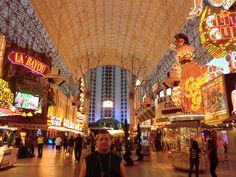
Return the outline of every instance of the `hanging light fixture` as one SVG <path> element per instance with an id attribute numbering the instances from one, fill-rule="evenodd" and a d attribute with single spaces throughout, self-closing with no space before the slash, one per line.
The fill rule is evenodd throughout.
<path id="1" fill-rule="evenodd" d="M 28 117 L 32 117 L 34 115 L 30 112 L 26 114 Z"/>
<path id="2" fill-rule="evenodd" d="M 27 115 L 24 111 L 21 115 L 21 116 L 26 117 Z"/>

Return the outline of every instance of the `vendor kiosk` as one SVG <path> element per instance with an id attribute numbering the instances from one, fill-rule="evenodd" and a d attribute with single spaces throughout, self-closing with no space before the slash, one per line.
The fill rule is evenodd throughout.
<path id="1" fill-rule="evenodd" d="M 142 125 L 140 126 L 141 132 L 141 139 L 142 151 L 143 155 L 150 155 L 150 138 L 151 126 L 147 125 Z"/>
<path id="2" fill-rule="evenodd" d="M 199 144 L 199 146 L 202 151 L 199 158 L 200 163 L 199 167 L 199 171 L 204 171 L 206 168 L 206 154 L 204 153 L 204 149 L 202 141 L 201 132 L 201 121 L 203 120 L 204 116 L 205 115 L 197 114 L 182 114 L 180 115 L 170 116 L 169 119 L 171 123 L 169 124 L 167 128 L 175 129 L 177 137 L 175 139 L 176 143 L 175 141 L 176 146 L 173 147 L 175 148 L 170 149 L 169 153 L 172 160 L 172 165 L 177 169 L 185 170 L 189 170 L 190 159 L 190 155 L 189 150 L 191 146 L 191 141 L 196 140 Z"/>
<path id="3" fill-rule="evenodd" d="M 7 148 L 6 145 L 1 147 L 0 148 L 0 169 L 3 168 L 12 166 L 16 163 L 17 159 L 18 149 L 16 148 L 12 148 L 14 147 Z"/>

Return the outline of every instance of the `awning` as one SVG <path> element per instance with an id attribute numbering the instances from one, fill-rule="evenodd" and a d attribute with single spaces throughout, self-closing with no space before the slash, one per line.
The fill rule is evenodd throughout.
<path id="1" fill-rule="evenodd" d="M 38 129 L 45 130 L 47 129 L 47 125 L 46 124 L 42 124 L 28 123 L 18 123 L 10 122 L 9 121 L 8 126 L 13 127 L 19 128 L 22 129 L 36 130 Z"/>
<path id="2" fill-rule="evenodd" d="M 236 122 L 236 115 L 233 115 L 223 121 L 223 123 L 225 123 Z"/>
<path id="3" fill-rule="evenodd" d="M 201 125 L 202 130 L 203 129 L 207 129 L 214 128 L 214 126 L 203 123 Z"/>
<path id="4" fill-rule="evenodd" d="M 148 107 L 143 110 L 138 116 L 138 117 L 141 123 L 142 122 L 143 122 L 147 120 L 151 119 L 155 117 L 155 106 L 150 106 L 152 107 Z"/>
<path id="5" fill-rule="evenodd" d="M 196 128 L 201 127 L 201 123 L 198 121 L 180 121 L 178 122 L 174 122 L 170 124 L 167 125 L 166 128 L 178 128 L 183 127 Z"/>
<path id="6" fill-rule="evenodd" d="M 122 127 L 121 122 L 120 122 L 114 118 L 103 118 L 97 121 L 92 124 L 92 127 L 101 127 L 99 128 L 108 127 L 112 127 L 116 129 L 118 129 Z"/>
<path id="7" fill-rule="evenodd" d="M 12 116 L 16 116 L 21 114 L 20 113 L 14 112 L 13 113 L 10 109 L 0 108 L 0 117 Z"/>
<path id="8" fill-rule="evenodd" d="M 81 131 L 70 129 L 66 127 L 51 126 L 50 127 L 49 125 L 48 129 L 57 130 L 58 131 L 62 131 L 66 132 L 67 131 L 75 133 L 79 133 L 79 134 L 83 135 L 85 134 Z"/>

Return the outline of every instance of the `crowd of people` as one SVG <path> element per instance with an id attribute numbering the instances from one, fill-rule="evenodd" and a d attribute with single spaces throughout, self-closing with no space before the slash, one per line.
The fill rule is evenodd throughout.
<path id="1" fill-rule="evenodd" d="M 75 157 L 75 162 L 80 162 L 82 154 L 86 156 L 82 166 L 82 171 L 80 177 L 84 177 L 90 167 L 86 166 L 91 163 L 94 158 L 98 158 L 97 164 L 96 168 L 98 168 L 96 173 L 103 173 L 101 174 L 109 173 L 110 170 L 114 171 L 113 167 L 109 167 L 110 159 L 114 159 L 114 164 L 121 164 L 121 172 L 125 177 L 124 171 L 123 173 L 122 151 L 124 148 L 124 141 L 123 137 L 111 137 L 109 133 L 105 130 L 101 130 L 96 137 L 92 134 L 88 136 L 82 136 L 81 134 L 71 135 L 70 137 L 64 136 L 59 135 L 52 139 L 52 148 L 55 148 L 56 154 L 65 153 Z M 216 177 L 216 169 L 219 161 L 225 162 L 223 161 L 227 160 L 227 144 L 222 137 L 218 137 L 217 140 L 207 139 L 204 147 L 202 146 L 203 142 L 201 142 L 201 147 L 195 139 L 190 142 L 191 146 L 189 150 L 189 177 L 195 172 L 196 176 L 197 177 L 199 176 L 199 159 L 201 153 L 207 154 L 209 167 L 210 172 L 212 177 Z M 0 131 L 0 147 L 4 145 L 8 147 L 15 147 L 21 149 L 25 149 L 21 147 L 26 147 L 30 153 L 33 158 L 34 154 L 34 148 L 37 144 L 38 155 L 39 159 L 43 154 L 43 145 L 46 143 L 44 138 L 41 133 L 37 137 L 33 137 L 30 133 L 23 137 L 22 137 L 20 133 L 12 133 L 4 134 Z M 108 168 L 108 171 L 103 169 L 100 163 L 108 163 L 105 168 Z M 90 172 L 88 176 L 97 176 L 94 174 L 90 174 Z M 166 150 L 169 150 L 171 146 L 169 147 L 167 146 Z M 108 154 L 112 153 L 111 158 Z M 105 156 L 103 150 L 105 149 Z M 109 146 L 109 150 L 107 149 Z"/>
<path id="2" fill-rule="evenodd" d="M 0 132 L 0 147 L 5 145 L 8 148 L 12 147 L 20 149 L 19 150 L 19 156 L 26 157 L 32 156 L 33 157 L 37 155 L 37 157 L 42 157 L 43 153 L 43 145 L 47 143 L 47 141 L 46 137 L 41 134 L 36 135 L 35 137 L 33 133 L 27 133 L 23 136 L 21 136 L 21 133 L 17 132 L 12 132 L 8 131 L 10 132 Z M 94 152 L 96 149 L 96 139 L 94 135 L 92 134 L 88 136 L 82 136 L 81 134 L 71 135 L 69 137 L 65 135 L 59 134 L 58 133 L 56 137 L 51 138 L 52 142 L 52 148 L 56 150 L 56 154 L 60 154 L 61 150 L 62 151 L 71 155 L 75 155 L 75 161 L 79 161 L 80 158 L 82 153 L 87 154 Z M 111 151 L 117 154 L 122 155 L 122 147 L 124 143 L 123 137 L 113 137 L 111 140 L 111 148 L 110 146 Z M 35 147 L 37 147 L 37 154 L 36 154 L 35 153 Z M 24 151 L 26 151 L 31 154 L 27 154 L 22 154 L 27 152 Z M 20 152 L 24 149 L 27 149 L 23 151 L 25 152 Z"/>
<path id="3" fill-rule="evenodd" d="M 63 150 L 64 153 L 67 153 L 71 155 L 75 154 L 75 161 L 79 161 L 82 153 L 87 154 L 95 152 L 96 148 L 95 143 L 96 145 L 96 140 L 95 136 L 91 134 L 90 136 L 81 136 L 81 134 L 76 134 L 78 135 L 71 135 L 68 139 L 68 137 L 64 135 L 63 137 L 59 136 L 56 136 L 58 137 L 52 139 L 52 148 L 55 148 L 56 146 L 56 153 L 59 154 Z M 124 144 L 124 142 L 123 137 L 113 137 L 111 140 L 111 144 L 110 149 L 112 152 L 121 156 L 122 154 L 122 147 Z"/>
<path id="4" fill-rule="evenodd" d="M 124 144 L 123 137 L 112 137 L 107 130 L 102 129 L 98 133 L 96 137 L 94 135 L 86 136 L 82 137 L 80 133 L 74 136 L 72 134 L 68 139 L 67 135 L 62 137 L 58 135 L 53 141 L 52 147 L 54 148 L 56 145 L 56 155 L 62 152 L 70 155 L 75 157 L 75 161 L 79 163 L 81 159 L 82 152 L 85 156 L 82 165 L 80 173 L 80 177 L 92 177 L 103 176 L 101 177 L 109 176 L 126 177 L 126 171 L 125 173 L 124 163 L 122 159 L 122 147 Z"/>
<path id="5" fill-rule="evenodd" d="M 196 177 L 200 176 L 199 175 L 199 163 L 200 153 L 206 153 L 207 155 L 207 161 L 209 165 L 209 169 L 212 177 L 217 177 L 216 170 L 219 161 L 225 162 L 223 161 L 228 160 L 227 157 L 227 146 L 226 142 L 223 141 L 222 137 L 220 137 L 216 140 L 210 139 L 207 140 L 207 148 L 202 150 L 200 149 L 197 141 L 193 140 L 191 146 L 189 150 L 190 154 L 190 162 L 189 177 L 191 177 L 195 167 L 195 169 Z"/>
<path id="6" fill-rule="evenodd" d="M 30 134 L 16 132 L 8 131 L 1 131 L 0 134 L 0 147 L 9 148 L 18 148 L 18 158 L 30 157 L 34 157 L 35 156 L 34 147 L 34 140 L 35 140 L 32 134 L 28 133 Z"/>

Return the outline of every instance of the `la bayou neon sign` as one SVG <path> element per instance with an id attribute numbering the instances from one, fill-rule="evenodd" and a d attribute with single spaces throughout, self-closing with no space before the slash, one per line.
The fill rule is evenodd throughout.
<path id="1" fill-rule="evenodd" d="M 14 64 L 21 65 L 27 68 L 40 75 L 45 75 L 48 71 L 48 66 L 31 56 L 27 55 L 27 54 L 15 51 L 13 51 L 8 55 L 8 59 Z"/>

